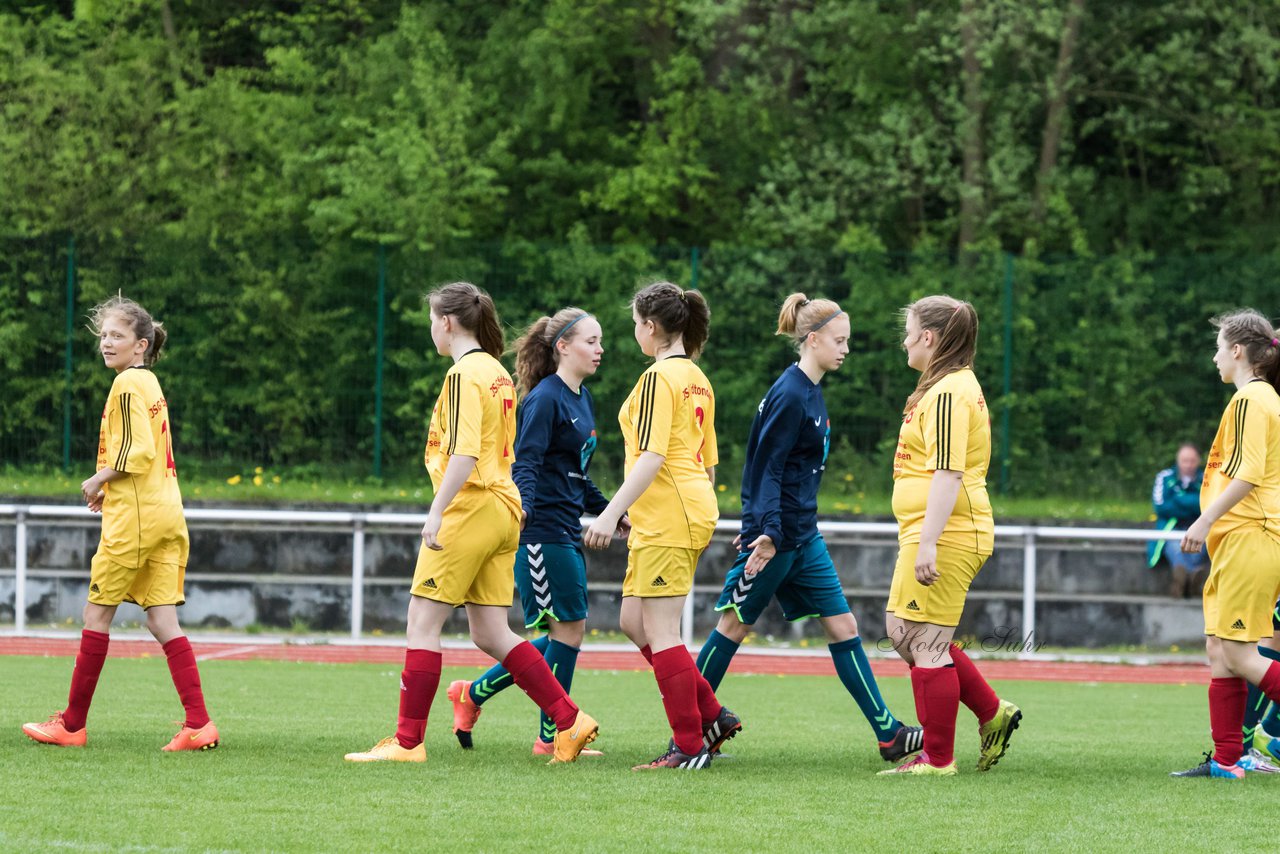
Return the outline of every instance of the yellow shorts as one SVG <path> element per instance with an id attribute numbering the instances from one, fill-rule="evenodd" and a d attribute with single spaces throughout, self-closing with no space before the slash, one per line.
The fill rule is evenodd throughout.
<path id="1" fill-rule="evenodd" d="M 629 551 L 627 570 L 624 580 L 622 595 L 646 598 L 677 597 L 686 596 L 691 590 L 695 572 L 702 549 L 661 546 L 640 546 Z"/>
<path id="2" fill-rule="evenodd" d="M 1273 634 L 1272 613 L 1280 593 L 1280 542 L 1261 530 L 1251 529 L 1226 533 L 1210 553 L 1211 569 L 1203 591 L 1203 607 L 1205 622 L 1205 634 L 1232 641 L 1253 642 Z"/>
<path id="3" fill-rule="evenodd" d="M 945 546 L 937 547 L 937 564 L 941 577 L 930 586 L 921 585 L 916 579 L 914 567 L 919 544 L 901 545 L 894 571 L 886 610 L 901 619 L 943 626 L 956 626 L 960 619 L 970 585 L 989 556 Z"/>
<path id="4" fill-rule="evenodd" d="M 129 557 L 125 559 L 119 551 L 110 552 L 101 545 L 92 560 L 88 601 L 96 605 L 115 606 L 124 601 L 132 602 L 145 609 L 160 605 L 181 605 L 185 603 L 184 588 L 185 571 L 189 553 L 189 538 L 184 524 L 168 536 L 128 552 Z"/>
<path id="5" fill-rule="evenodd" d="M 437 539 L 443 549 L 433 550 L 423 546 L 419 552 L 411 589 L 413 595 L 458 607 L 467 604 L 508 607 L 512 604 L 515 585 L 513 567 L 519 541 L 519 521 L 503 503 L 487 491 L 464 489 L 446 509 Z"/>

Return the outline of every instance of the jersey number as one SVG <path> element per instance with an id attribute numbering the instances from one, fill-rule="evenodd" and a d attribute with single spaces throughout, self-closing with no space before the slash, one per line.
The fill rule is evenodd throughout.
<path id="1" fill-rule="evenodd" d="M 175 463 L 172 450 L 172 446 L 171 435 L 168 429 L 168 422 L 166 418 L 162 423 L 161 431 L 165 442 L 166 460 L 166 467 L 173 477 L 177 477 Z"/>
<path id="2" fill-rule="evenodd" d="M 511 455 L 511 438 L 507 431 L 507 426 L 510 422 L 507 416 L 513 410 L 515 403 L 515 399 L 503 399 L 503 422 L 504 444 L 503 457 L 506 458 Z"/>
<path id="3" fill-rule="evenodd" d="M 699 406 L 695 408 L 695 418 L 701 434 L 705 417 L 705 413 L 702 407 Z M 705 434 L 697 452 L 697 462 L 701 463 L 703 460 L 702 451 L 705 446 Z"/>

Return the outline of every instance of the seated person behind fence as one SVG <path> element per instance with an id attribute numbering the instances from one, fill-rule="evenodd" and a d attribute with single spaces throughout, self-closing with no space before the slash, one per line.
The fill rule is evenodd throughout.
<path id="1" fill-rule="evenodd" d="M 1187 529 L 1200 513 L 1200 493 L 1203 476 L 1200 453 L 1194 443 L 1184 442 L 1178 449 L 1175 466 L 1162 470 L 1155 478 L 1152 496 L 1157 528 L 1162 531 Z M 1176 542 L 1156 540 L 1148 543 L 1148 565 L 1154 568 L 1163 557 L 1171 567 L 1171 596 L 1179 598 L 1199 593 L 1209 569 L 1207 552 L 1185 553 L 1178 548 Z"/>

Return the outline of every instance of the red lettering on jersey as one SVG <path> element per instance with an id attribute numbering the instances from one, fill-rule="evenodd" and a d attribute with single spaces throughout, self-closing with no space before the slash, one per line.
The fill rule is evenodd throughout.
<path id="1" fill-rule="evenodd" d="M 912 420 L 915 412 L 914 408 L 912 411 L 904 415 L 903 420 L 903 424 L 910 423 Z"/>
<path id="2" fill-rule="evenodd" d="M 154 418 L 158 413 L 167 408 L 167 403 L 165 399 L 161 398 L 149 408 L 150 417 Z"/>
<path id="3" fill-rule="evenodd" d="M 695 384 L 690 384 L 684 388 L 682 392 L 683 398 L 687 400 L 692 396 L 699 396 L 711 398 L 712 394 L 709 388 L 702 387 Z"/>
<path id="4" fill-rule="evenodd" d="M 514 387 L 513 382 L 508 377 L 500 376 L 494 380 L 490 387 L 491 396 L 496 397 L 501 389 L 508 387 Z"/>

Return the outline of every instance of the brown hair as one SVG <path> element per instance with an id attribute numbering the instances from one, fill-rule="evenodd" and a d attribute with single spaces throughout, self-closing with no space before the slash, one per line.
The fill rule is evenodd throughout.
<path id="1" fill-rule="evenodd" d="M 576 324 L 590 313 L 575 307 L 565 307 L 552 316 L 543 316 L 530 325 L 515 344 L 516 358 L 516 373 L 521 396 L 527 394 L 543 379 L 557 371 L 559 356 L 556 345 L 559 340 L 573 341 L 581 329 Z"/>
<path id="2" fill-rule="evenodd" d="M 500 358 L 505 350 L 505 339 L 492 298 L 482 289 L 468 282 L 456 282 L 438 287 L 425 296 L 432 310 L 439 316 L 451 315 L 466 330 L 474 334 L 483 350 L 495 358 Z"/>
<path id="3" fill-rule="evenodd" d="M 94 307 L 89 314 L 89 329 L 97 336 L 101 335 L 102 324 L 110 315 L 119 315 L 128 322 L 137 339 L 148 341 L 148 345 L 143 355 L 144 365 L 150 367 L 156 362 L 167 339 L 167 333 L 162 323 L 156 322 L 148 312 L 138 303 L 117 294 Z"/>
<path id="4" fill-rule="evenodd" d="M 1213 317 L 1210 323 L 1221 332 L 1228 345 L 1242 345 L 1247 360 L 1258 375 L 1280 391 L 1280 348 L 1277 344 L 1277 333 L 1270 321 L 1254 309 L 1239 309 Z"/>
<path id="5" fill-rule="evenodd" d="M 922 372 L 916 387 L 905 404 L 904 415 L 910 413 L 927 391 L 948 374 L 973 366 L 978 332 L 978 316 L 970 303 L 944 295 L 922 297 L 902 309 L 904 323 L 908 316 L 915 315 L 922 331 L 931 330 L 937 337 L 937 344 L 929 363 Z"/>
<path id="6" fill-rule="evenodd" d="M 797 292 L 788 296 L 782 305 L 778 319 L 778 326 L 775 334 L 789 336 L 798 351 L 810 333 L 816 331 L 838 315 L 843 313 L 838 304 L 828 299 L 809 299 L 805 294 Z"/>
<path id="7" fill-rule="evenodd" d="M 697 358 L 706 344 L 709 332 L 710 312 L 708 304 L 702 294 L 696 290 L 686 290 L 670 282 L 661 281 L 648 285 L 636 293 L 631 304 L 642 319 L 655 321 L 668 336 L 682 336 L 685 350 L 691 358 Z"/>

